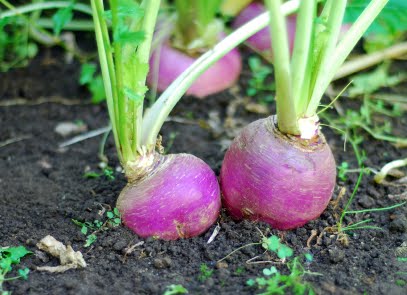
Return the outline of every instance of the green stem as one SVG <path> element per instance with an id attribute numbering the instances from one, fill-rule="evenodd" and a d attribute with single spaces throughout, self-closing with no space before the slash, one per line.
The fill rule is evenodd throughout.
<path id="1" fill-rule="evenodd" d="M 305 77 L 309 76 L 309 69 L 307 69 L 310 52 L 312 49 L 312 40 L 313 24 L 316 12 L 316 1 L 301 1 L 296 27 L 297 37 L 295 41 L 292 57 L 291 67 L 292 77 L 292 85 L 293 89 L 292 93 L 295 104 L 295 108 L 297 111 L 297 116 L 302 116 L 305 111 L 305 107 L 307 100 L 308 93 L 307 86 L 309 83 Z"/>
<path id="2" fill-rule="evenodd" d="M 59 8 L 63 8 L 71 6 L 75 10 L 87 14 L 92 15 L 92 9 L 88 5 L 77 3 L 72 6 L 72 2 L 68 1 L 57 1 L 53 2 L 46 2 L 36 3 L 20 6 L 14 9 L 0 13 L 0 19 L 7 18 L 5 17 L 10 17 L 27 13 L 34 11 Z"/>
<path id="3" fill-rule="evenodd" d="M 322 96 L 326 89 L 321 87 L 326 75 L 328 75 L 331 70 L 328 66 L 330 62 L 338 40 L 342 22 L 346 6 L 346 0 L 328 0 L 326 10 L 325 8 L 322 14 L 323 21 L 327 23 L 319 25 L 324 27 L 321 32 L 315 32 L 325 37 L 326 38 L 320 38 L 316 37 L 316 43 L 320 40 L 323 41 L 318 45 L 321 50 L 319 54 L 318 62 L 313 69 L 312 82 L 310 94 L 311 94 L 308 107 L 305 115 L 308 117 L 315 115 L 316 108 L 312 108 L 315 104 L 318 106 L 322 97 Z"/>
<path id="4" fill-rule="evenodd" d="M 389 0 L 372 0 L 356 21 L 338 44 L 333 52 L 329 57 L 329 62 L 326 63 L 326 68 L 327 70 L 324 75 L 320 75 L 310 102 L 307 109 L 307 116 L 311 116 L 315 113 L 324 92 L 329 85 L 338 70 L 352 50 L 365 32 Z"/>
<path id="5" fill-rule="evenodd" d="M 142 29 L 144 31 L 145 37 L 144 41 L 139 47 L 137 51 L 138 59 L 139 64 L 146 65 L 144 67 L 148 69 L 151 48 L 154 32 L 155 24 L 157 20 L 158 13 L 160 6 L 160 1 L 155 1 L 147 0 L 145 6 L 146 15 L 143 20 Z M 135 138 L 133 148 L 134 153 L 141 145 L 142 123 L 143 109 L 143 105 L 145 94 L 147 89 L 145 85 L 147 74 L 142 72 L 140 77 L 137 78 L 136 87 L 137 85 L 136 93 L 143 96 L 140 100 L 139 106 L 136 106 L 135 114 L 136 116 L 133 121 L 134 122 Z"/>
<path id="6" fill-rule="evenodd" d="M 338 225 L 339 232 L 342 228 L 343 219 L 346 214 L 348 208 L 352 202 L 354 197 L 355 196 L 362 179 L 364 173 L 364 169 L 362 169 L 359 174 L 356 184 L 350 198 L 349 199 L 345 207 L 342 212 Z"/>
<path id="7" fill-rule="evenodd" d="M 227 53 L 249 37 L 267 26 L 269 19 L 269 14 L 266 12 L 257 17 L 232 33 L 199 58 L 172 83 L 154 104 L 150 110 L 146 114 L 143 120 L 142 131 L 142 139 L 141 144 L 150 149 L 154 148 L 158 134 L 167 117 L 175 105 L 185 92 L 199 76 L 213 64 L 221 58 Z M 281 12 L 285 15 L 292 13 L 298 9 L 299 5 L 299 0 L 294 0 L 284 3 L 281 7 Z"/>
<path id="8" fill-rule="evenodd" d="M 94 24 L 92 21 L 88 20 L 73 20 L 64 25 L 64 30 L 81 31 L 94 31 Z M 45 28 L 52 28 L 54 27 L 54 23 L 51 19 L 47 18 L 41 18 L 37 20 L 36 20 L 35 24 L 40 27 Z"/>
<path id="9" fill-rule="evenodd" d="M 123 156 L 120 143 L 117 125 L 117 113 L 115 110 L 115 97 L 117 97 L 116 90 L 116 79 L 110 42 L 106 25 L 103 19 L 104 10 L 103 5 L 103 1 L 99 0 L 91 0 L 91 4 L 93 13 L 92 13 L 95 25 L 95 33 L 101 69 L 106 96 L 108 110 L 118 154 L 120 161 L 123 161 Z"/>
<path id="10" fill-rule="evenodd" d="M 397 204 L 387 207 L 379 208 L 375 208 L 360 210 L 350 211 L 346 211 L 345 214 L 356 214 L 370 212 L 383 211 L 393 209 L 399 207 L 400 207 L 406 204 L 406 202 L 402 202 L 402 203 Z"/>
<path id="11" fill-rule="evenodd" d="M 116 115 L 118 120 L 118 131 L 120 143 L 121 150 L 123 157 L 124 162 L 134 160 L 132 151 L 131 147 L 130 136 L 130 132 L 128 127 L 127 114 L 127 110 L 128 98 L 125 92 L 125 87 L 126 73 L 124 69 L 125 67 L 123 56 L 123 52 L 124 50 L 121 42 L 116 42 L 115 39 L 113 43 L 114 53 L 114 59 L 116 82 L 117 95 L 116 106 L 117 111 Z M 112 15 L 112 19 L 113 35 L 116 33 L 115 28 L 119 28 L 119 21 L 122 21 L 119 17 L 119 5 L 118 0 L 111 0 L 110 3 Z"/>
<path id="12" fill-rule="evenodd" d="M 290 65 L 290 56 L 286 24 L 284 16 L 281 14 L 280 9 L 282 1 L 280 0 L 266 0 L 265 2 L 268 8 L 270 15 L 270 26 L 271 38 L 273 41 L 272 52 L 273 50 L 276 87 L 277 119 L 278 123 L 278 127 L 281 132 L 295 135 L 299 134 L 297 119 L 297 113 L 295 107 L 295 103 L 292 92 L 292 79 Z"/>

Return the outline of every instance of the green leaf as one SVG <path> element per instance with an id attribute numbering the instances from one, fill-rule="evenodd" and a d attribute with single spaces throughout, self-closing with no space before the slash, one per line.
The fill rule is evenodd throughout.
<path id="1" fill-rule="evenodd" d="M 73 15 L 72 11 L 73 5 L 63 8 L 59 9 L 52 17 L 53 22 L 54 26 L 53 30 L 55 35 L 59 35 L 65 25 L 72 20 Z"/>
<path id="2" fill-rule="evenodd" d="M 184 294 L 188 293 L 188 290 L 181 285 L 169 285 L 171 286 L 167 286 L 167 289 L 163 295 L 171 295 L 180 294 Z"/>
<path id="3" fill-rule="evenodd" d="M 268 248 L 269 250 L 274 252 L 277 251 L 277 250 L 280 246 L 280 241 L 278 237 L 273 235 L 274 236 L 272 236 L 267 240 Z"/>
<path id="4" fill-rule="evenodd" d="M 246 281 L 246 283 L 247 285 L 253 287 L 251 286 L 255 286 L 256 283 L 254 279 L 250 279 Z"/>
<path id="5" fill-rule="evenodd" d="M 88 230 L 88 229 L 84 224 L 81 229 L 81 233 L 85 235 L 87 234 Z"/>
<path id="6" fill-rule="evenodd" d="M 122 44 L 131 43 L 134 45 L 139 45 L 143 42 L 145 38 L 145 34 L 144 31 L 131 32 L 120 30 L 115 32 L 114 37 L 114 42 L 117 43 Z"/>
<path id="7" fill-rule="evenodd" d="M 30 271 L 28 268 L 23 268 L 25 269 L 20 269 L 19 268 L 18 273 L 22 278 L 26 280 L 27 278 L 28 280 L 28 275 Z"/>
<path id="8" fill-rule="evenodd" d="M 389 1 L 380 13 L 372 24 L 367 31 L 365 35 L 372 34 L 396 34 L 394 33 L 407 30 L 407 1 L 403 0 L 389 0 Z M 358 17 L 371 1 L 372 0 L 353 0 L 347 5 L 345 14 L 344 19 L 344 23 L 351 23 L 355 22 Z"/>
<path id="9" fill-rule="evenodd" d="M 93 79 L 94 75 L 96 71 L 96 65 L 91 63 L 86 63 L 82 65 L 81 69 L 80 78 L 79 83 L 80 81 L 80 85 L 84 85 L 90 83 Z"/>
<path id="10" fill-rule="evenodd" d="M 282 259 L 287 258 L 293 255 L 293 250 L 289 247 L 285 245 L 281 245 L 279 249 L 278 248 L 277 256 Z"/>
<path id="11" fill-rule="evenodd" d="M 114 214 L 119 217 L 121 216 L 121 215 L 118 208 L 117 207 L 113 209 Z"/>
<path id="12" fill-rule="evenodd" d="M 12 262 L 10 258 L 2 258 L 4 259 L 0 259 L 0 271 L 1 269 L 3 273 L 9 272 L 12 268 L 11 267 Z"/>
<path id="13" fill-rule="evenodd" d="M 93 171 L 89 171 L 89 172 L 84 173 L 83 177 L 86 178 L 97 178 L 101 176 L 102 175 Z"/>
<path id="14" fill-rule="evenodd" d="M 106 214 L 109 219 L 112 219 L 114 217 L 114 213 L 110 211 L 109 210 Z"/>
<path id="15" fill-rule="evenodd" d="M 313 255 L 309 253 L 306 253 L 305 256 L 305 260 L 306 258 L 307 262 L 312 262 L 313 260 Z"/>
<path id="16" fill-rule="evenodd" d="M 267 269 L 263 269 L 263 274 L 267 276 L 268 276 L 278 273 L 278 269 L 277 271 L 276 267 L 272 266 L 270 269 L 266 268 Z"/>
<path id="17" fill-rule="evenodd" d="M 97 236 L 94 234 L 92 234 L 88 236 L 85 244 L 84 247 L 88 247 L 92 245 L 97 239 Z"/>
<path id="18" fill-rule="evenodd" d="M 91 100 L 93 104 L 98 104 L 102 102 L 106 99 L 106 96 L 103 81 L 102 77 L 99 75 L 98 75 L 89 83 L 88 88 L 92 95 L 92 96 Z"/>
<path id="19" fill-rule="evenodd" d="M 16 264 L 20 263 L 20 259 L 25 256 L 29 254 L 32 254 L 32 252 L 28 250 L 23 246 L 17 246 L 19 247 L 14 247 L 4 248 L 0 249 L 0 254 L 3 253 L 2 256 L 10 259 L 11 263 L 12 264 Z"/>
<path id="20" fill-rule="evenodd" d="M 373 71 L 365 73 L 358 74 L 352 77 L 353 82 L 351 87 L 349 87 L 349 97 L 355 97 L 364 94 L 370 94 L 383 87 L 389 87 L 394 86 L 398 84 L 405 79 L 406 75 L 404 73 L 400 73 L 390 76 L 388 70 L 388 64 L 383 64 Z"/>

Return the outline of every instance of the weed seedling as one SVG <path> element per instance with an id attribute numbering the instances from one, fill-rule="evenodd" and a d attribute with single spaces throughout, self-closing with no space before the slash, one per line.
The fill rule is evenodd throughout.
<path id="1" fill-rule="evenodd" d="M 338 176 L 342 181 L 346 181 L 347 179 L 347 178 L 346 174 L 348 173 L 349 165 L 347 162 L 342 162 L 340 166 L 338 166 Z"/>
<path id="2" fill-rule="evenodd" d="M 100 173 L 93 171 L 89 171 L 84 173 L 84 177 L 87 178 L 98 178 L 103 176 L 107 178 L 109 180 L 115 180 L 114 169 L 108 166 L 104 168 L 103 168 L 101 173 Z"/>
<path id="3" fill-rule="evenodd" d="M 200 269 L 200 276 L 199 274 L 198 279 L 202 282 L 206 281 L 206 280 L 212 276 L 213 272 L 213 270 L 208 268 L 209 267 L 205 264 L 201 264 Z"/>
<path id="4" fill-rule="evenodd" d="M 258 103 L 266 104 L 271 103 L 274 99 L 270 92 L 275 90 L 275 84 L 268 81 L 273 73 L 272 68 L 269 66 L 263 65 L 259 57 L 254 56 L 249 58 L 248 62 L 251 72 L 251 76 L 247 83 L 249 83 L 246 94 L 251 97 L 258 95 L 262 98 Z"/>
<path id="5" fill-rule="evenodd" d="M 108 230 L 110 228 L 119 226 L 121 223 L 121 217 L 119 212 L 117 208 L 114 208 L 113 211 L 106 211 L 106 217 L 105 221 L 95 220 L 91 222 L 88 221 L 82 222 L 75 219 L 71 219 L 73 223 L 81 227 L 81 233 L 86 235 L 86 241 L 84 247 L 88 247 L 92 245 L 97 239 L 97 233 Z"/>
<path id="6" fill-rule="evenodd" d="M 246 270 L 242 267 L 238 267 L 235 272 L 236 275 L 240 275 L 244 273 L 245 271 Z"/>
<path id="7" fill-rule="evenodd" d="M 249 279 L 246 283 L 247 285 L 252 287 L 256 286 L 260 289 L 264 289 L 264 292 L 259 293 L 263 295 L 282 294 L 289 292 L 296 295 L 309 294 L 315 294 L 310 284 L 302 281 L 302 279 L 304 274 L 312 274 L 304 270 L 299 257 L 294 257 L 291 261 L 286 264 L 289 272 L 288 274 L 283 274 L 274 266 L 263 269 L 263 273 L 264 277 L 260 277 L 253 279 Z M 292 249 L 287 246 L 281 247 L 282 244 L 278 243 L 279 248 L 273 251 L 278 253 L 278 249 L 290 249 L 291 251 L 287 253 L 292 255 L 292 251 Z M 305 259 L 309 262 L 312 256 L 310 254 L 306 254 Z M 277 240 L 273 239 L 272 244 L 275 249 L 277 245 Z M 280 255 L 283 256 L 286 250 L 283 250 Z"/>
<path id="8" fill-rule="evenodd" d="M 106 98 L 101 74 L 96 74 L 96 65 L 91 63 L 86 63 L 82 65 L 79 83 L 87 88 L 91 95 L 91 99 L 92 103 L 97 104 L 103 102 Z"/>
<path id="9" fill-rule="evenodd" d="M 175 285 L 173 284 L 166 287 L 166 290 L 163 295 L 168 295 L 183 294 L 187 294 L 188 292 L 188 290 L 184 287 L 181 285 Z"/>
<path id="10" fill-rule="evenodd" d="M 28 268 L 20 269 L 18 271 L 18 275 L 13 277 L 6 278 L 6 276 L 12 269 L 12 265 L 18 265 L 23 257 L 29 254 L 33 253 L 29 251 L 23 246 L 19 246 L 17 247 L 0 247 L 0 295 L 10 295 L 11 293 L 3 289 L 3 283 L 6 281 L 10 281 L 15 280 L 21 278 L 26 279 L 28 278 L 29 270 Z"/>

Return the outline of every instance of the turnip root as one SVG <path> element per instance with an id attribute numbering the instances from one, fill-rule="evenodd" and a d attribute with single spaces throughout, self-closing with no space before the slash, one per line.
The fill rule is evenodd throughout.
<path id="1" fill-rule="evenodd" d="M 171 240 L 196 236 L 207 230 L 217 219 L 221 205 L 219 186 L 215 175 L 208 165 L 195 156 L 187 154 L 178 154 L 164 155 L 155 154 L 146 156 L 144 160 L 139 160 L 138 165 L 142 162 L 144 167 L 137 166 L 128 176 L 130 182 L 121 193 L 117 202 L 117 208 L 121 211 L 123 223 L 141 237 L 151 236 L 167 240 Z M 130 167 L 126 171 L 132 171 Z"/>
<path id="2" fill-rule="evenodd" d="M 220 178 L 224 204 L 231 216 L 237 219 L 247 218 L 267 222 L 274 228 L 282 230 L 290 229 L 301 226 L 320 215 L 326 207 L 332 195 L 336 178 L 336 165 L 331 151 L 322 134 L 319 134 L 316 142 L 305 145 L 301 144 L 301 139 L 281 133 L 276 127 L 275 116 L 253 122 L 245 127 L 232 143 L 225 156 L 222 166 Z"/>

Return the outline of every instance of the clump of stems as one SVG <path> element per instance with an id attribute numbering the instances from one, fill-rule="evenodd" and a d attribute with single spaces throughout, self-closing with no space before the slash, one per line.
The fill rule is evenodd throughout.
<path id="1" fill-rule="evenodd" d="M 347 2 L 346 0 L 327 0 L 324 5 L 321 14 L 317 15 L 317 1 L 300 1 L 296 31 L 297 30 L 292 57 L 290 60 L 287 34 L 284 17 L 280 11 L 281 0 L 265 0 L 266 4 L 270 13 L 270 30 L 273 41 L 273 50 L 275 71 L 278 126 L 283 133 L 297 135 L 309 139 L 306 124 L 309 124 L 308 118 L 317 122 L 316 111 L 326 89 L 341 65 L 367 29 L 389 0 L 372 0 L 349 30 L 338 43 L 340 30 Z"/>
<path id="2" fill-rule="evenodd" d="M 115 141 L 120 160 L 124 166 L 135 161 L 143 152 L 143 146 L 141 142 L 141 130 L 143 111 L 143 104 L 147 88 L 145 84 L 149 66 L 148 65 L 151 43 L 160 4 L 160 0 L 148 1 L 137 1 L 115 0 L 110 1 L 111 12 L 106 14 L 102 0 L 92 0 L 91 2 L 102 74 L 106 93 L 108 109 Z M 106 18 L 111 18 L 113 42 L 110 41 Z"/>
<path id="3" fill-rule="evenodd" d="M 222 22 L 215 18 L 220 7 L 222 0 L 196 0 L 192 1 L 188 0 L 175 0 L 174 2 L 176 10 L 176 23 L 173 41 L 174 47 L 187 51 L 201 51 L 209 48 L 218 42 L 218 36 L 223 28 Z"/>

